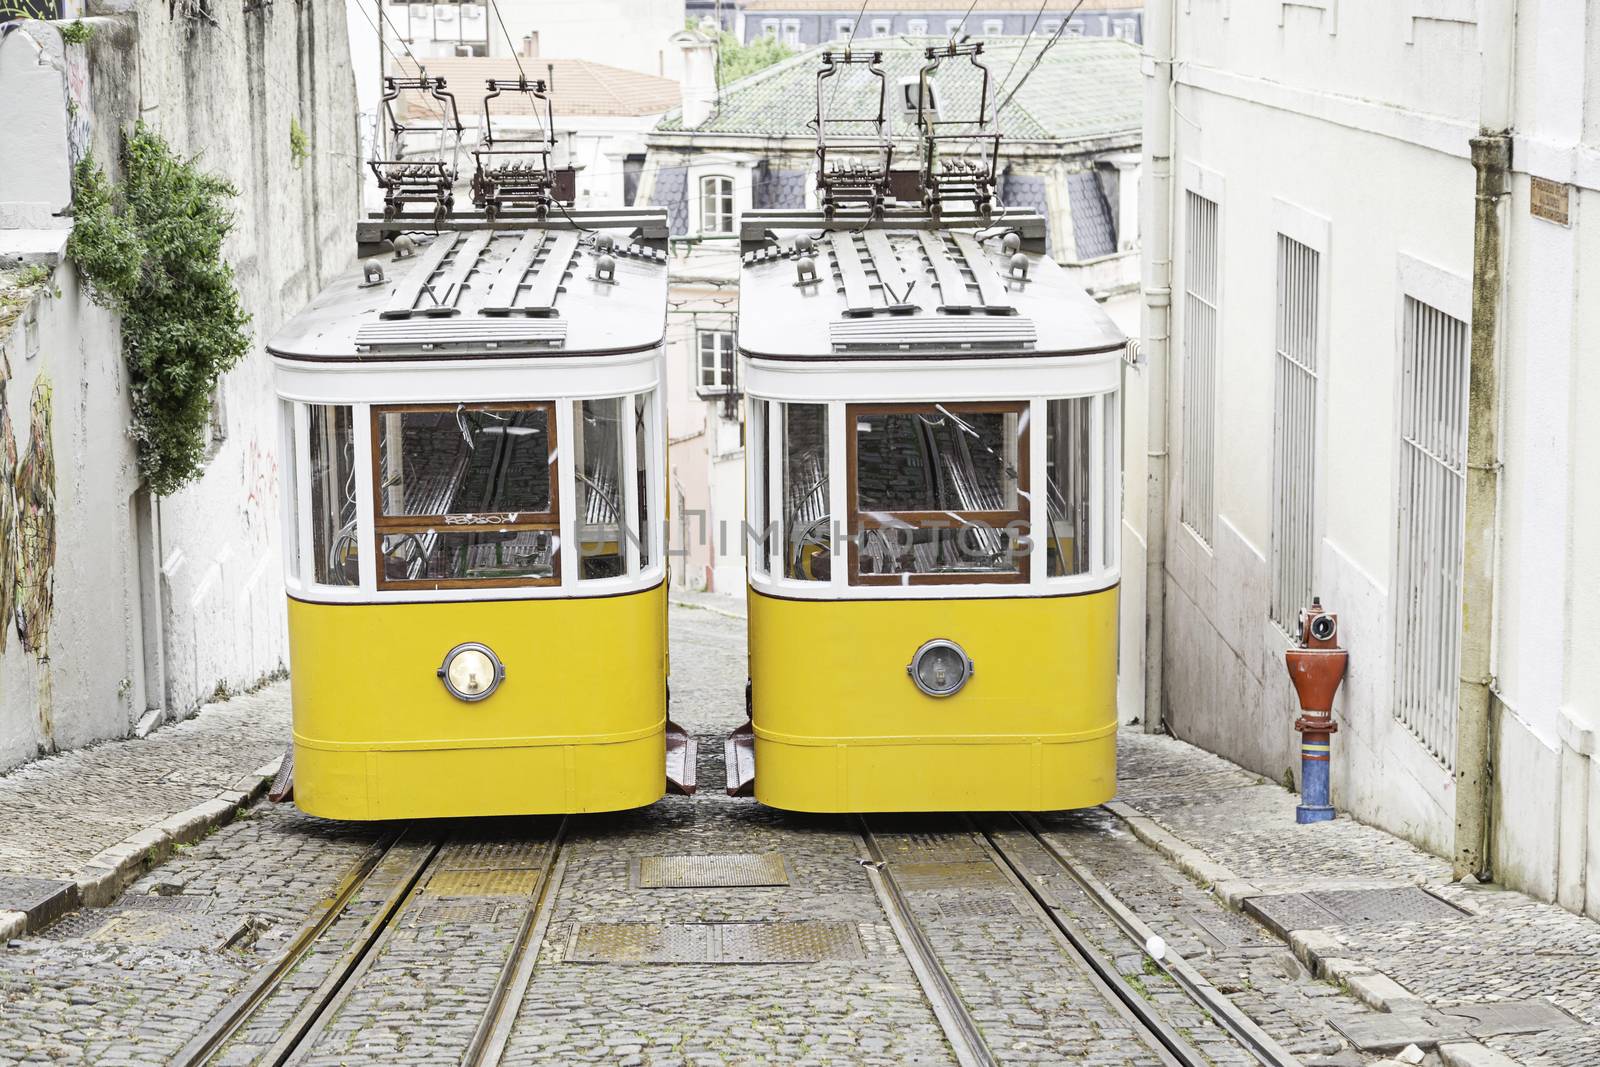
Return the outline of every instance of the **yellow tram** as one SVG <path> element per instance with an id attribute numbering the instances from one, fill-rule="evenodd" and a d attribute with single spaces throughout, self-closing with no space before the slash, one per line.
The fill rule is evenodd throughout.
<path id="1" fill-rule="evenodd" d="M 744 219 L 738 344 L 747 403 L 747 512 L 757 540 L 748 550 L 750 721 L 728 739 L 729 789 L 775 807 L 806 811 L 1050 810 L 1096 805 L 1115 793 L 1119 492 L 1119 384 L 1126 339 L 1100 308 L 1044 252 L 1045 222 L 1037 216 L 953 216 L 891 206 L 867 214 L 755 212 Z"/>
<path id="2" fill-rule="evenodd" d="M 663 355 L 667 273 L 663 213 L 564 212 L 540 219 L 437 212 L 419 238 L 404 219 L 362 223 L 365 259 L 316 298 L 271 341 L 284 431 L 284 512 L 293 702 L 293 795 L 299 807 L 314 815 L 351 820 L 613 810 L 647 805 L 662 796 L 668 780 L 692 790 L 692 745 L 678 732 L 668 745 L 665 629 Z"/>

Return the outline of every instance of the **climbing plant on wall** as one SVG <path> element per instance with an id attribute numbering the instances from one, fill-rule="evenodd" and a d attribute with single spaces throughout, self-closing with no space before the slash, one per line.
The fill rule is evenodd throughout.
<path id="1" fill-rule="evenodd" d="M 153 492 L 166 496 L 200 475 L 204 465 L 211 398 L 219 378 L 250 350 L 249 315 L 243 310 L 231 266 L 222 258 L 222 245 L 234 222 L 230 204 L 238 192 L 224 179 L 201 170 L 195 161 L 179 158 L 158 133 L 141 122 L 123 136 L 121 183 L 113 183 L 90 157 L 81 161 L 74 171 L 74 225 L 67 252 L 86 279 L 92 298 L 121 314 L 124 358 L 128 366 L 133 413 L 132 434 L 138 445 L 140 470 Z"/>

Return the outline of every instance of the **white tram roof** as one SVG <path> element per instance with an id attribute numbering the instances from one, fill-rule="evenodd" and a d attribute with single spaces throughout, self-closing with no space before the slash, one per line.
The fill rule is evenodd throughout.
<path id="1" fill-rule="evenodd" d="M 266 346 L 273 355 L 287 360 L 351 363 L 638 352 L 664 341 L 668 262 L 662 242 L 642 238 L 658 219 L 631 220 L 613 215 L 591 229 L 555 219 L 549 225 L 484 222 L 480 216 L 416 238 L 414 252 L 401 258 L 387 242 L 378 253 L 359 260 L 279 330 Z M 614 276 L 601 278 L 596 267 L 604 253 L 614 261 Z M 382 270 L 382 281 L 368 284 L 365 271 L 374 263 Z M 613 248 L 606 254 L 596 247 L 596 235 L 610 235 Z"/>
<path id="2" fill-rule="evenodd" d="M 936 224 L 920 213 L 890 210 L 887 217 L 864 227 L 861 218 L 826 220 L 818 213 L 751 213 L 744 217 L 738 346 L 754 358 L 797 360 L 904 360 L 1094 354 L 1123 349 L 1128 339 L 1092 297 L 1043 251 L 1044 221 L 1036 215 L 1012 216 L 990 223 L 971 217 Z M 818 281 L 804 282 L 798 270 L 802 255 L 811 256 Z M 1002 249 L 1005 233 L 1016 232 L 1022 244 L 1013 255 Z M 798 238 L 811 237 L 815 250 L 803 254 L 795 245 Z"/>

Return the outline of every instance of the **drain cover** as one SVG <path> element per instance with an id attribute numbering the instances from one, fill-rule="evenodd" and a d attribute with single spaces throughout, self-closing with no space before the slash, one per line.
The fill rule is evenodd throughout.
<path id="1" fill-rule="evenodd" d="M 1345 1019 L 1331 1018 L 1332 1025 L 1362 1051 L 1378 1053 L 1398 1051 L 1413 1044 L 1426 1052 L 1442 1041 L 1462 1040 L 1470 1036 L 1466 1020 L 1448 1018 L 1433 1012 L 1421 1013 L 1373 1013 Z"/>
<path id="2" fill-rule="evenodd" d="M 863 958 L 864 952 L 856 925 L 845 922 L 806 921 L 762 923 L 578 923 L 569 939 L 564 959 L 571 963 L 814 963 L 826 960 L 853 960 Z"/>
<path id="3" fill-rule="evenodd" d="M 54 919 L 77 906 L 78 898 L 76 883 L 71 881 L 5 874 L 0 874 L 0 911 L 16 911 L 28 914 L 30 929 Z"/>
<path id="4" fill-rule="evenodd" d="M 1567 1026 L 1582 1025 L 1580 1021 L 1546 1000 L 1537 999 L 1439 1007 L 1440 1014 L 1464 1020 L 1474 1036 L 1480 1038 L 1535 1033 Z"/>
<path id="5" fill-rule="evenodd" d="M 1230 912 L 1191 912 L 1185 916 L 1186 921 L 1214 951 L 1233 952 L 1251 949 L 1280 947 L 1277 941 L 1269 937 L 1259 924 Z"/>
<path id="6" fill-rule="evenodd" d="M 435 896 L 531 896 L 540 876 L 539 870 L 436 870 L 424 888 L 424 893 Z"/>
<path id="7" fill-rule="evenodd" d="M 125 896 L 118 902 L 117 907 L 123 910 L 145 910 L 169 912 L 199 912 L 207 910 L 212 898 L 208 896 L 143 894 Z"/>
<path id="8" fill-rule="evenodd" d="M 199 915 L 140 908 L 132 908 L 112 913 L 95 929 L 83 938 L 89 942 L 179 950 L 219 951 L 237 937 L 241 924 Z"/>
<path id="9" fill-rule="evenodd" d="M 695 888 L 780 886 L 790 884 L 781 853 L 759 854 L 649 856 L 634 860 L 631 866 L 632 884 L 635 888 Z"/>
<path id="10" fill-rule="evenodd" d="M 1008 896 L 984 896 L 978 897 L 948 896 L 937 900 L 937 909 L 946 920 L 1016 919 L 1023 915 L 1016 900 Z"/>
<path id="11" fill-rule="evenodd" d="M 546 844 L 542 842 L 512 841 L 481 841 L 448 844 L 442 849 L 435 866 L 442 870 L 485 870 L 543 868 Z"/>
<path id="12" fill-rule="evenodd" d="M 891 861 L 902 858 L 928 859 L 937 856 L 942 858 L 971 856 L 978 857 L 983 855 L 983 850 L 969 833 L 924 832 L 902 834 L 880 835 L 878 839 L 880 848 L 886 859 Z"/>
<path id="13" fill-rule="evenodd" d="M 1416 921 L 1441 921 L 1461 918 L 1469 913 L 1417 887 L 1404 887 L 1389 889 L 1364 889 L 1281 894 L 1248 898 L 1244 904 L 1245 911 L 1257 917 L 1269 927 L 1285 935 L 1290 931 L 1362 924 Z"/>
<path id="14" fill-rule="evenodd" d="M 424 901 L 409 907 L 405 926 L 422 927 L 441 925 L 493 925 L 497 920 L 502 908 L 513 907 L 509 903 L 490 902 L 452 901 Z M 518 913 L 522 913 L 524 909 L 517 907 Z"/>
<path id="15" fill-rule="evenodd" d="M 925 890 L 996 887 L 1005 885 L 1005 879 L 997 867 L 988 860 L 973 861 L 920 863 L 910 862 L 891 862 L 888 867 L 900 889 L 907 892 Z"/>

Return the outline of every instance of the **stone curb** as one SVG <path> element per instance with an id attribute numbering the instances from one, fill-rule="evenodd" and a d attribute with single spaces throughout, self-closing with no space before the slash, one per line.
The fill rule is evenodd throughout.
<path id="1" fill-rule="evenodd" d="M 669 605 L 702 610 L 740 621 L 748 621 L 748 614 L 740 613 L 697 601 L 676 598 L 669 596 Z"/>
<path id="2" fill-rule="evenodd" d="M 1342 984 L 1350 993 L 1375 1010 L 1389 1013 L 1427 1010 L 1427 1003 L 1383 972 L 1340 956 L 1347 947 L 1327 929 L 1289 931 L 1287 941 L 1295 956 L 1317 977 Z M 1209 889 L 1229 910 L 1242 911 L 1245 899 L 1264 895 L 1263 891 L 1130 804 L 1112 800 L 1103 806 L 1122 822 L 1135 837 L 1168 859 L 1193 880 Z M 1439 1045 L 1439 1052 L 1447 1067 L 1520 1067 L 1518 1060 L 1471 1040 Z"/>
<path id="3" fill-rule="evenodd" d="M 194 843 L 233 819 L 240 808 L 249 806 L 264 796 L 276 773 L 279 761 L 275 760 L 238 779 L 216 797 L 190 807 L 132 835 L 91 858 L 61 891 L 62 895 L 75 899 L 75 907 L 104 907 L 112 903 L 129 884 L 170 857 L 177 846 Z M 19 912 L 0 912 L 0 946 L 33 930 L 26 914 Z"/>

